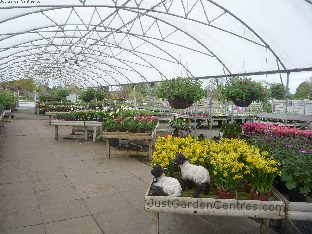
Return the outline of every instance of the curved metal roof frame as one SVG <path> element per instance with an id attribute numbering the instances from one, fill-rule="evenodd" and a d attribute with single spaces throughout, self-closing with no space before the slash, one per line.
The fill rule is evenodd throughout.
<path id="1" fill-rule="evenodd" d="M 124 0 L 120 1 L 112 0 L 111 4 L 101 5 L 95 0 L 86 0 L 76 4 L 67 5 L 61 4 L 49 5 L 39 4 L 31 6 L 15 5 L 0 6 L 0 10 L 19 9 L 29 9 L 33 10 L 16 14 L 6 18 L 0 18 L 0 27 L 21 18 L 26 18 L 35 15 L 42 16 L 52 24 L 33 27 L 25 30 L 9 31 L 0 34 L 0 42 L 8 44 L 0 49 L 0 80 L 22 79 L 31 76 L 36 79 L 42 79 L 41 73 L 51 74 L 45 77 L 64 81 L 73 79 L 79 83 L 95 85 L 101 86 L 118 85 L 129 83 L 151 82 L 169 78 L 175 75 L 165 71 L 164 67 L 160 65 L 164 61 L 170 66 L 174 64 L 182 69 L 190 76 L 203 79 L 233 76 L 239 74 L 248 74 L 285 73 L 312 70 L 312 66 L 299 68 L 289 67 L 282 60 L 278 53 L 262 35 L 242 18 L 230 9 L 217 1 L 207 0 L 182 0 L 177 2 L 161 0 L 153 4 L 147 0 L 136 1 L 130 0 Z M 239 73 L 232 73 L 231 68 L 216 49 L 199 36 L 192 33 L 183 25 L 183 23 L 213 29 L 224 34 L 265 49 L 271 53 L 270 57 L 275 59 L 275 68 L 264 70 L 243 71 Z M 183 59 L 188 58 L 184 51 L 189 51 L 195 57 L 199 54 L 206 56 L 208 61 L 215 59 L 222 69 L 216 74 L 198 75 L 187 63 L 182 61 L 180 52 L 167 51 L 164 45 L 184 49 Z M 84 66 L 77 69 L 73 64 L 66 67 L 66 72 L 59 72 L 60 68 L 53 66 L 65 58 L 77 60 Z M 233 31 L 225 25 L 215 23 L 226 17 L 229 17 L 244 28 L 244 33 L 238 33 L 233 25 Z M 58 10 L 70 9 L 70 14 L 64 18 L 65 23 L 60 24 L 56 18 Z M 11 41 L 31 34 L 37 35 L 41 38 L 34 38 L 10 45 Z M 87 17 L 76 10 L 87 8 L 93 11 L 89 23 L 85 23 Z M 149 30 L 154 27 L 158 28 L 159 34 L 154 36 L 148 35 Z M 113 10 L 103 18 L 99 12 L 102 8 Z M 179 34 L 186 38 L 187 44 L 183 40 L 178 41 L 172 36 Z M 214 6 L 217 10 L 210 16 L 206 6 Z M 199 18 L 191 14 L 195 11 L 204 13 L 205 17 Z M 127 20 L 121 16 L 128 12 L 132 19 Z M 76 23 L 69 23 L 73 16 L 79 17 Z M 39 70 L 41 62 L 46 62 L 47 66 L 43 69 Z M 147 71 L 143 74 L 137 65 L 145 67 Z M 148 47 L 151 51 L 140 51 L 141 47 Z M 146 26 L 142 21 L 147 19 L 151 23 Z M 128 40 L 130 47 L 123 45 L 124 40 Z M 45 44 L 33 44 L 43 40 L 48 42 Z M 137 24 L 141 27 L 141 31 L 133 28 Z M 118 35 L 123 35 L 119 42 L 115 39 Z M 180 7 L 180 11 L 171 11 L 175 7 Z M 112 59 L 116 64 L 104 60 L 108 58 Z M 132 57 L 125 59 L 125 52 Z M 55 41 L 59 39 L 63 39 L 62 44 Z M 45 61 L 39 58 L 46 55 Z M 152 68 L 154 77 L 150 78 Z M 94 62 L 98 63 L 101 67 L 95 66 Z M 37 74 L 34 68 L 38 68 L 39 74 Z M 136 46 L 132 45 L 131 40 L 135 42 Z M 98 20 L 93 19 L 97 14 Z M 16 57 L 19 53 L 23 57 Z M 29 57 L 36 58 L 29 61 Z M 308 5 L 311 1 L 305 0 Z M 22 53 L 27 51 L 28 55 Z"/>

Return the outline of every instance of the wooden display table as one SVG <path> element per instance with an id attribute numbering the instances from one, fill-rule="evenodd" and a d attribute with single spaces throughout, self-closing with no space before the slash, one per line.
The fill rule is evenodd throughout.
<path id="1" fill-rule="evenodd" d="M 68 113 L 70 112 L 46 112 L 45 115 L 49 116 L 49 125 L 51 125 L 52 119 L 53 116 L 57 114 L 61 114 Z"/>
<path id="2" fill-rule="evenodd" d="M 107 155 L 109 159 L 110 157 L 110 146 L 109 139 L 138 139 L 145 140 L 149 141 L 149 149 L 148 153 L 150 160 L 152 155 L 152 150 L 154 139 L 156 135 L 156 131 L 155 130 L 151 133 L 139 133 L 121 132 L 109 132 L 103 131 L 103 138 L 107 139 L 106 140 L 106 157 Z"/>
<path id="3" fill-rule="evenodd" d="M 151 212 L 151 234 L 159 234 L 159 213 L 173 213 L 177 214 L 200 215 L 230 216 L 261 218 L 260 227 L 260 234 L 269 234 L 269 219 L 285 219 L 286 215 L 286 207 L 283 201 L 281 201 L 278 195 L 274 193 L 274 197 L 276 200 L 269 201 L 249 200 L 224 199 L 210 198 L 177 197 L 165 196 L 150 196 L 149 194 L 150 186 L 145 194 L 145 211 Z"/>
<path id="4" fill-rule="evenodd" d="M 85 136 L 85 140 L 87 140 L 87 131 L 88 127 L 92 127 L 93 129 L 93 142 L 95 142 L 96 138 L 97 129 L 102 127 L 102 122 L 94 121 L 68 121 L 52 120 L 50 124 L 55 126 L 55 140 L 58 140 L 58 127 L 61 126 L 65 126 L 80 127 L 84 128 Z"/>

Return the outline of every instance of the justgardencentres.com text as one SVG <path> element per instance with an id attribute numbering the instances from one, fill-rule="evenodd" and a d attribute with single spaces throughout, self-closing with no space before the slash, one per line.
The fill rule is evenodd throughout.
<path id="1" fill-rule="evenodd" d="M 183 208 L 187 209 L 191 208 L 198 209 L 208 209 L 241 210 L 255 210 L 272 211 L 279 212 L 284 211 L 284 205 L 272 204 L 264 204 L 260 205 L 256 203 L 236 202 L 223 202 L 219 200 L 217 200 L 214 202 L 204 202 L 197 199 L 194 201 L 182 201 L 177 199 L 175 200 L 169 200 L 171 199 L 166 200 L 158 201 L 160 200 L 155 200 L 151 198 L 147 202 L 147 206 L 149 207 L 166 208 L 164 207 L 173 208 Z"/>

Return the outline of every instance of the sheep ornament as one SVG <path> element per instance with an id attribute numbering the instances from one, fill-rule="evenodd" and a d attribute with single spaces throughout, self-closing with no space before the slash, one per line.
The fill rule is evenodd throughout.
<path id="1" fill-rule="evenodd" d="M 203 190 L 208 196 L 210 189 L 210 177 L 209 173 L 207 169 L 201 166 L 197 166 L 192 164 L 187 161 L 188 160 L 186 156 L 182 153 L 178 153 L 175 158 L 174 163 L 175 163 L 180 167 L 182 176 L 182 182 L 181 180 L 182 189 L 184 190 L 187 183 L 191 183 L 190 182 L 195 184 L 196 188 L 194 192 L 193 197 L 198 197 L 200 193 Z"/>
<path id="2" fill-rule="evenodd" d="M 150 193 L 150 195 L 155 196 L 180 196 L 181 194 L 182 189 L 180 184 L 178 180 L 174 178 L 166 176 L 162 167 L 158 164 L 156 165 L 155 165 L 151 171 L 151 173 L 154 177 L 154 180 L 151 186 Z"/>

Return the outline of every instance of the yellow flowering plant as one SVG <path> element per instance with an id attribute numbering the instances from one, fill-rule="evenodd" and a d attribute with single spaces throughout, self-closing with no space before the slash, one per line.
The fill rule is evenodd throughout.
<path id="1" fill-rule="evenodd" d="M 236 186 L 240 184 L 242 179 L 243 179 L 243 172 L 244 164 L 238 161 L 240 155 L 232 152 L 232 153 L 221 152 L 215 158 L 211 159 L 210 163 L 212 164 L 213 170 L 213 174 L 215 178 L 215 183 L 218 188 L 219 189 L 229 191 L 234 191 L 236 190 Z"/>
<path id="2" fill-rule="evenodd" d="M 152 166 L 159 164 L 163 167 L 168 169 L 168 173 L 171 174 L 174 167 L 174 159 L 177 153 L 183 153 L 188 157 L 190 163 L 203 166 L 208 169 L 218 188 L 230 191 L 236 190 L 237 185 L 246 180 L 251 184 L 252 188 L 260 192 L 265 191 L 269 191 L 271 188 L 275 177 L 280 171 L 279 163 L 272 159 L 268 154 L 268 152 L 260 152 L 258 147 L 249 145 L 245 140 L 239 139 L 222 139 L 218 141 L 210 139 L 199 140 L 191 136 L 183 138 L 181 137 L 172 137 L 170 134 L 167 138 L 161 137 L 157 139 L 154 152 L 152 158 Z"/>
<path id="3" fill-rule="evenodd" d="M 275 178 L 278 174 L 281 175 L 280 168 L 280 164 L 267 154 L 269 153 L 264 151 L 261 155 L 259 150 L 256 146 L 254 148 L 255 155 L 248 154 L 245 159 L 245 166 L 246 168 L 245 173 L 245 177 L 248 181 L 250 183 L 251 187 L 254 192 L 264 193 L 268 193 L 271 189 Z"/>

